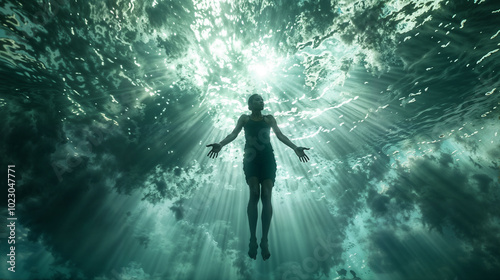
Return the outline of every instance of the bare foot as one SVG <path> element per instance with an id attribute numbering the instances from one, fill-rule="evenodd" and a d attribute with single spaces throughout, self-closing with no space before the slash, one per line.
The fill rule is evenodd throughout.
<path id="1" fill-rule="evenodd" d="M 250 239 L 248 255 L 249 255 L 249 257 L 255 260 L 256 258 L 258 246 L 257 241 L 254 237 L 254 239 Z"/>
<path id="2" fill-rule="evenodd" d="M 271 255 L 268 248 L 268 241 L 266 240 L 261 240 L 260 246 L 261 248 L 261 254 L 264 261 L 268 259 Z"/>

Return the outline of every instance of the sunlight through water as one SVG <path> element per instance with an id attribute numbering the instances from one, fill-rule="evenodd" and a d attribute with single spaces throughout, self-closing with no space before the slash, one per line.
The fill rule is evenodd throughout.
<path id="1" fill-rule="evenodd" d="M 358 279 L 369 280 L 496 279 L 500 273 L 500 148 L 499 139 L 500 1 L 390 0 L 287 1 L 281 0 L 203 0 L 25 1 L 7 0 L 0 8 L 0 102 L 2 166 L 6 179 L 9 165 L 15 166 L 15 214 L 6 198 L 1 201 L 2 218 L 17 217 L 15 231 L 3 229 L 0 242 L 1 279 L 90 279 L 94 280 L 227 279 Z M 308 162 L 300 162 L 298 156 L 271 132 L 271 143 L 277 163 L 276 181 L 272 192 L 273 214 L 269 236 L 270 259 L 264 261 L 259 252 L 256 261 L 248 257 L 249 228 L 247 214 L 249 191 L 243 171 L 244 130 L 212 160 L 205 145 L 219 142 L 232 132 L 242 114 L 250 114 L 246 100 L 255 92 L 264 98 L 264 115 L 273 114 L 281 131 L 297 146 L 307 147 Z M 13 231 L 15 235 L 15 263 L 9 255 Z M 259 216 L 256 235 L 260 239 L 262 227 Z"/>

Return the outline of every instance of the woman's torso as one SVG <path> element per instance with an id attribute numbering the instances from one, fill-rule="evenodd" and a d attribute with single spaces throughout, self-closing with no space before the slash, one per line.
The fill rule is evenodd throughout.
<path id="1" fill-rule="evenodd" d="M 270 133 L 271 127 L 269 123 L 269 116 L 263 116 L 259 119 L 254 119 L 250 116 L 248 116 L 245 123 L 243 127 L 245 132 L 245 137 L 246 141 L 245 146 L 245 151 L 248 152 L 249 150 L 258 154 L 273 151 L 270 141 Z"/>

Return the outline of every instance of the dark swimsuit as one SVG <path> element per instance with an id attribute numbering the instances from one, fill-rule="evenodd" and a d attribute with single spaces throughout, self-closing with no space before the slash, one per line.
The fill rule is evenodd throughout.
<path id="1" fill-rule="evenodd" d="M 250 177 L 257 177 L 260 183 L 266 179 L 271 179 L 274 185 L 276 174 L 276 169 L 277 167 L 272 147 L 270 141 L 270 131 L 271 127 L 266 123 L 264 119 L 260 121 L 255 121 L 250 118 L 244 126 L 245 136 L 246 141 L 245 145 L 243 167 L 247 183 Z"/>

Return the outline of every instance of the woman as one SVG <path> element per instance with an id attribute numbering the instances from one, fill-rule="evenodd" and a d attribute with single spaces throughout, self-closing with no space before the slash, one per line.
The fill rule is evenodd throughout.
<path id="1" fill-rule="evenodd" d="M 263 110 L 264 106 L 263 98 L 257 94 L 253 94 L 248 100 L 248 108 L 252 111 L 251 115 L 242 115 L 238 120 L 237 124 L 232 133 L 219 143 L 206 145 L 213 148 L 207 155 L 211 158 L 216 158 L 222 147 L 233 141 L 238 135 L 243 128 L 245 132 L 246 143 L 245 143 L 243 167 L 247 183 L 250 189 L 250 196 L 247 211 L 251 236 L 250 241 L 248 254 L 252 259 L 256 259 L 258 246 L 256 236 L 256 228 L 258 215 L 257 210 L 257 205 L 260 197 L 263 205 L 262 212 L 262 237 L 260 245 L 263 259 L 266 260 L 270 257 L 270 253 L 268 249 L 268 233 L 272 215 L 271 194 L 276 175 L 276 163 L 272 147 L 270 141 L 270 129 L 272 128 L 279 140 L 294 150 L 301 162 L 306 162 L 310 159 L 305 155 L 304 151 L 310 148 L 298 147 L 291 142 L 280 130 L 277 125 L 275 118 L 271 115 L 262 115 L 261 111 Z"/>

